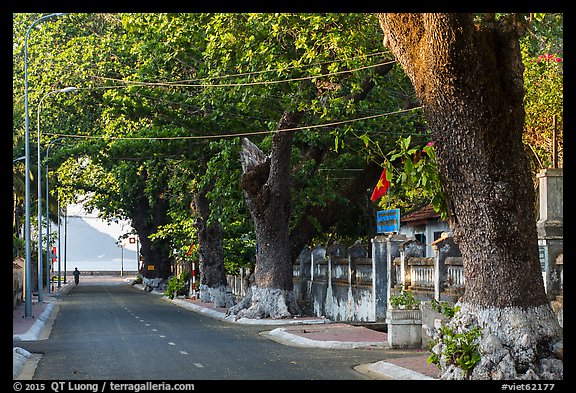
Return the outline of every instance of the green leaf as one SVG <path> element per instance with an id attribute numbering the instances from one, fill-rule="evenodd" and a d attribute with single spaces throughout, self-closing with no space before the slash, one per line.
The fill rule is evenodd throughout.
<path id="1" fill-rule="evenodd" d="M 414 165 L 410 157 L 406 157 L 406 159 L 404 165 L 404 169 L 405 173 L 409 174 L 413 172 L 414 168 Z"/>

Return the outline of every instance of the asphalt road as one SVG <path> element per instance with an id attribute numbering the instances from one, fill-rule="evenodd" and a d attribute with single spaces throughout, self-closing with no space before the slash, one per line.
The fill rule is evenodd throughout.
<path id="1" fill-rule="evenodd" d="M 34 380 L 188 380 L 365 380 L 370 378 L 352 369 L 355 365 L 375 362 L 382 359 L 382 351 L 362 349 L 330 349 L 302 348 L 282 345 L 259 334 L 270 327 L 228 323 L 204 316 L 183 308 L 137 289 L 122 281 L 96 282 L 82 282 L 61 299 L 59 311 L 47 340 L 19 343 L 29 352 L 42 354 L 34 374 Z"/>

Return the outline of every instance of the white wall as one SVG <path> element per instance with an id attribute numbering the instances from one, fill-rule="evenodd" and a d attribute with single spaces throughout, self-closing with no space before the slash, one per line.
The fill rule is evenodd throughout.
<path id="1" fill-rule="evenodd" d="M 442 221 L 438 220 L 437 222 L 431 221 L 424 225 L 417 225 L 417 226 L 405 224 L 401 225 L 399 230 L 399 234 L 402 234 L 409 238 L 416 238 L 416 234 L 424 234 L 426 239 L 426 253 L 425 257 L 434 257 L 434 250 L 430 244 L 434 241 L 434 232 L 449 232 L 450 228 L 447 222 Z"/>

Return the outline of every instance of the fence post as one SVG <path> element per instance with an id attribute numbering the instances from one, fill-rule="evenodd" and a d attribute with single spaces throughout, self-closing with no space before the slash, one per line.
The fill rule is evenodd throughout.
<path id="1" fill-rule="evenodd" d="M 563 168 L 555 169 L 548 168 L 540 171 L 537 175 L 539 182 L 539 220 L 537 221 L 538 243 L 540 260 L 546 292 L 549 300 L 553 300 L 561 293 L 560 280 L 561 267 L 557 265 L 556 261 L 559 255 L 563 254 Z"/>
<path id="2" fill-rule="evenodd" d="M 447 257 L 460 256 L 460 250 L 448 232 L 443 232 L 440 238 L 431 243 L 433 246 L 435 255 L 434 258 L 434 299 L 441 302 L 441 293 L 444 289 L 446 283 L 447 269 L 445 261 Z"/>
<path id="3" fill-rule="evenodd" d="M 377 235 L 375 238 L 371 239 L 372 245 L 372 294 L 374 305 L 374 310 L 375 320 L 377 321 L 386 319 L 387 306 L 389 291 L 389 273 L 387 263 L 387 245 L 385 237 L 382 235 Z"/>
<path id="4" fill-rule="evenodd" d="M 392 284 L 394 281 L 392 275 L 394 271 L 394 267 L 393 262 L 395 258 L 400 257 L 400 247 L 407 239 L 406 235 L 400 234 L 393 234 L 388 236 L 387 241 L 387 260 L 388 278 L 388 282 L 387 299 L 389 299 L 391 292 Z"/>
<path id="5" fill-rule="evenodd" d="M 300 253 L 298 257 L 300 265 L 300 279 L 299 283 L 300 295 L 300 300 L 309 299 L 310 293 L 310 289 L 309 282 L 310 284 L 311 262 L 311 250 L 307 245 Z"/>
<path id="6" fill-rule="evenodd" d="M 332 286 L 333 275 L 332 272 L 334 268 L 334 258 L 339 258 L 344 256 L 344 248 L 338 241 L 334 241 L 334 243 L 326 248 L 325 255 L 327 258 L 328 263 L 327 278 L 327 283 L 329 288 L 333 287 Z"/>
<path id="7" fill-rule="evenodd" d="M 401 283 L 404 288 L 408 288 L 411 282 L 410 273 L 408 266 L 408 262 L 409 258 L 414 257 L 424 257 L 426 250 L 426 246 L 425 244 L 414 239 L 410 239 L 400 244 L 399 250 L 400 248 L 401 268 Z"/>
<path id="8" fill-rule="evenodd" d="M 364 245 L 362 244 L 360 240 L 356 240 L 354 244 L 348 248 L 348 258 L 349 264 L 348 279 L 349 287 L 355 284 L 356 271 L 356 267 L 355 258 L 364 258 L 368 257 L 368 251 Z"/>
<path id="9" fill-rule="evenodd" d="M 375 317 L 376 321 L 386 321 L 386 316 L 389 296 L 391 290 L 390 286 L 392 281 L 392 262 L 394 258 L 399 256 L 399 244 L 407 239 L 405 235 L 377 235 L 372 241 L 372 266 L 373 296 L 375 308 Z"/>
<path id="10" fill-rule="evenodd" d="M 314 282 L 314 276 L 315 264 L 316 264 L 318 260 L 324 260 L 325 258 L 326 253 L 326 249 L 322 247 L 322 246 L 318 244 L 312 251 L 311 253 L 310 274 L 310 282 Z"/>

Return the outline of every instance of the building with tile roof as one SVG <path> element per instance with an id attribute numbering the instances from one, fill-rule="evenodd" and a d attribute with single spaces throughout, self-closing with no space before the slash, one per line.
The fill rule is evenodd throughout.
<path id="1" fill-rule="evenodd" d="M 432 242 L 440 238 L 443 232 L 450 232 L 450 227 L 448 222 L 442 220 L 440 214 L 434 211 L 432 205 L 427 205 L 411 212 L 400 217 L 400 225 L 399 234 L 403 234 L 410 238 L 414 238 L 422 243 L 426 244 L 426 257 L 434 257 L 434 252 Z"/>

